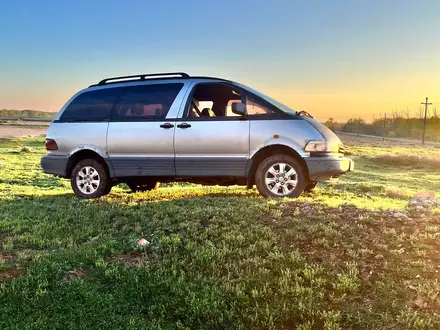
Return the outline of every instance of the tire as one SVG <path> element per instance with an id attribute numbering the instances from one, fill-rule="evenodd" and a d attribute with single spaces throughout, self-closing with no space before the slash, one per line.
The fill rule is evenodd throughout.
<path id="1" fill-rule="evenodd" d="M 308 183 L 305 187 L 304 192 L 310 192 L 317 186 L 318 182 L 316 181 L 312 181 Z"/>
<path id="2" fill-rule="evenodd" d="M 74 192 L 78 197 L 87 199 L 98 198 L 109 193 L 111 189 L 111 182 L 106 168 L 98 161 L 94 159 L 85 159 L 76 164 L 71 174 L 71 185 Z"/>
<path id="3" fill-rule="evenodd" d="M 157 190 L 160 185 L 160 183 L 156 181 L 150 181 L 152 182 L 144 183 L 145 184 L 127 183 L 127 184 L 132 192 L 142 192 L 154 190 Z"/>
<path id="4" fill-rule="evenodd" d="M 298 198 L 303 192 L 306 185 L 306 173 L 301 163 L 293 156 L 279 154 L 270 156 L 260 163 L 256 171 L 255 182 L 260 194 L 267 198 L 270 197 L 283 197 Z M 291 172 L 293 169 L 294 173 Z"/>

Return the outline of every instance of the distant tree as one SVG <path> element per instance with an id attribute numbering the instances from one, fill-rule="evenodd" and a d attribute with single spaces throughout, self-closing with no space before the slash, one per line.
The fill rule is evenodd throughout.
<path id="1" fill-rule="evenodd" d="M 332 118 L 329 118 L 324 124 L 333 131 L 337 131 L 341 130 L 342 123 L 339 123 Z"/>

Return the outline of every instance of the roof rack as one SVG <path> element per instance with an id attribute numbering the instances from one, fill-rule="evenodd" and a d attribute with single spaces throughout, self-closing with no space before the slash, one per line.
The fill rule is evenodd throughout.
<path id="1" fill-rule="evenodd" d="M 118 80 L 127 80 L 125 79 L 136 80 L 132 78 L 137 78 L 141 81 L 151 77 L 155 78 L 156 77 L 175 76 L 179 76 L 183 78 L 190 78 L 190 77 L 187 73 L 181 72 L 174 72 L 170 73 L 164 73 L 144 74 L 125 76 L 123 76 L 108 78 L 102 80 L 96 85 L 104 85 L 108 83 L 109 81 Z"/>

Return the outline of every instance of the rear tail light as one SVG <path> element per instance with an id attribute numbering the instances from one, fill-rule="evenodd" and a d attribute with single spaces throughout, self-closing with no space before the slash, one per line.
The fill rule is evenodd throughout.
<path id="1" fill-rule="evenodd" d="M 58 150 L 58 147 L 56 141 L 52 139 L 47 139 L 46 138 L 45 143 L 46 150 Z"/>

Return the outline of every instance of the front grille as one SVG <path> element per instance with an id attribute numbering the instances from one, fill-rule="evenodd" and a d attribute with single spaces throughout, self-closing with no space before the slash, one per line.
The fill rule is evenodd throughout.
<path id="1" fill-rule="evenodd" d="M 338 152 L 342 154 L 344 154 L 345 149 L 343 145 L 340 145 L 339 147 L 339 151 Z"/>

